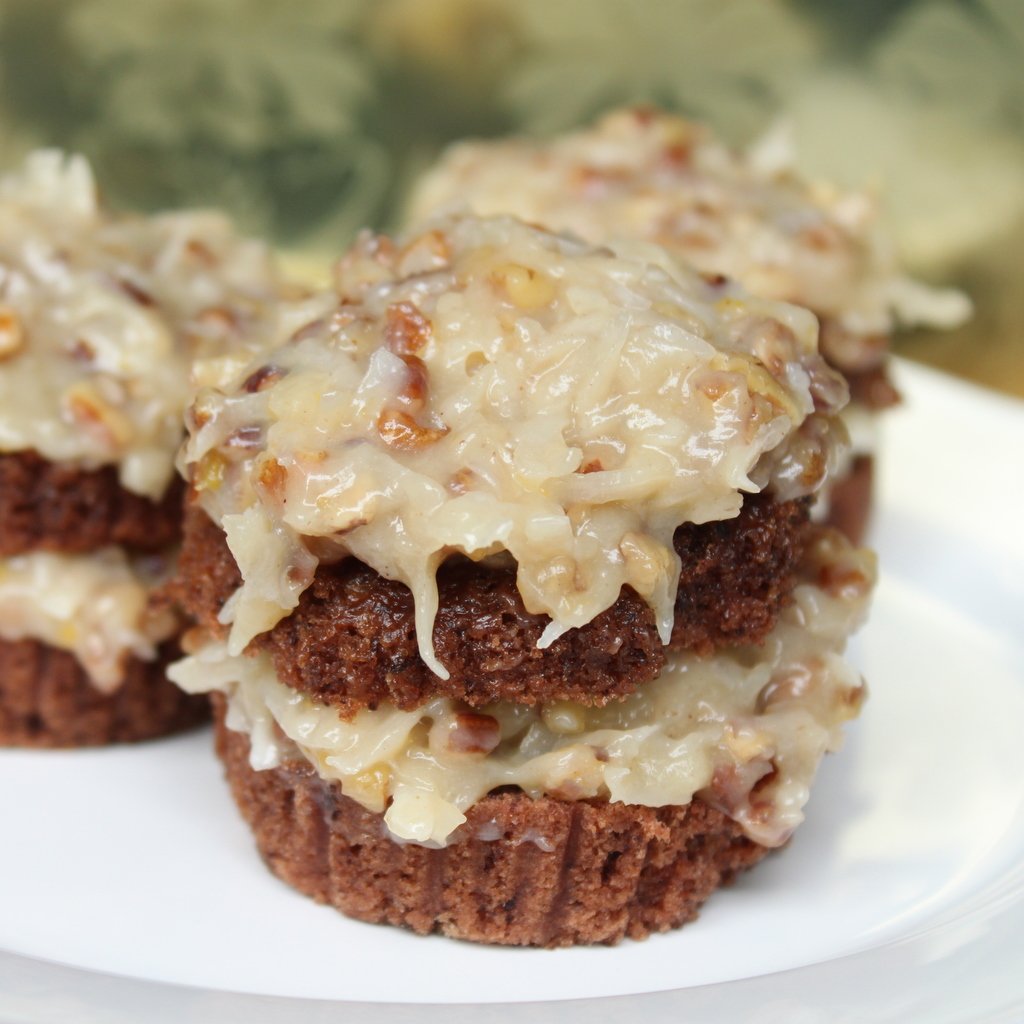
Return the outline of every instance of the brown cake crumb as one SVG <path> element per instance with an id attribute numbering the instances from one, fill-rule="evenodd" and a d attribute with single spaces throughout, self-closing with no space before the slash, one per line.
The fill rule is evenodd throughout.
<path id="1" fill-rule="evenodd" d="M 275 769 L 256 771 L 249 766 L 249 738 L 223 726 L 225 699 L 216 694 L 217 747 L 236 801 L 254 832 L 260 852 L 273 873 L 308 896 L 365 922 L 404 926 L 420 934 L 436 933 L 477 942 L 550 947 L 618 942 L 625 936 L 638 940 L 692 921 L 711 892 L 760 860 L 769 850 L 744 837 L 736 823 L 698 800 L 686 806 L 654 808 L 596 801 L 534 800 L 520 792 L 492 793 L 469 810 L 459 838 L 441 850 L 399 843 L 387 836 L 382 815 L 371 813 L 324 780 L 305 761 L 289 761 Z"/>
<path id="2" fill-rule="evenodd" d="M 87 472 L 65 464 L 49 462 L 32 450 L 0 454 L 0 558 L 39 550 L 72 554 L 88 552 L 114 543 L 149 552 L 163 549 L 180 539 L 183 484 L 176 478 L 159 504 L 125 490 L 119 483 L 116 468 L 111 465 Z"/>
<path id="3" fill-rule="evenodd" d="M 633 692 L 658 675 L 666 659 L 649 606 L 632 590 L 624 587 L 618 602 L 585 626 L 568 632 L 543 651 L 535 646 L 549 619 L 525 611 L 513 569 L 490 568 L 464 559 L 447 561 L 437 574 L 440 602 L 434 629 L 435 652 L 451 674 L 447 681 L 434 676 L 419 657 L 415 633 L 413 598 L 404 584 L 387 580 L 353 558 L 334 565 L 321 565 L 295 611 L 251 643 L 250 650 L 265 650 L 273 661 L 280 681 L 350 715 L 387 699 L 402 709 L 415 708 L 435 695 L 453 696 L 477 707 L 500 699 L 529 704 L 557 699 L 600 705 Z M 723 644 L 759 644 L 770 631 L 791 590 L 807 519 L 807 501 L 777 503 L 764 496 L 748 496 L 739 517 L 697 526 L 688 523 L 677 531 L 676 545 L 683 562 L 672 645 L 706 654 Z M 215 617 L 241 580 L 221 530 L 195 505 L 187 510 L 185 537 L 175 592 L 188 611 L 214 635 L 225 632 Z"/>
<path id="4" fill-rule="evenodd" d="M 709 522 L 701 525 L 685 524 L 675 531 L 674 543 L 683 565 L 675 606 L 675 624 L 669 647 L 709 655 L 719 646 L 761 643 L 774 627 L 780 610 L 786 605 L 794 583 L 794 573 L 802 553 L 808 521 L 808 499 L 779 503 L 764 495 L 746 495 L 741 513 L 734 519 Z"/>
<path id="5" fill-rule="evenodd" d="M 149 663 L 133 657 L 128 663 L 124 683 L 109 696 L 97 690 L 73 655 L 35 640 L 0 641 L 0 746 L 51 748 L 95 746 L 145 740 L 176 733 L 199 724 L 209 716 L 208 698 L 186 695 L 164 676 L 166 665 L 181 654 L 173 641 L 162 646 L 158 660 Z"/>

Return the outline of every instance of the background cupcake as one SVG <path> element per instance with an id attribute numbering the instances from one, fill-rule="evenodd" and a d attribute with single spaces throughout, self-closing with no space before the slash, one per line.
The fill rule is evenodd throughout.
<path id="1" fill-rule="evenodd" d="M 0 665 L 0 742 L 17 745 L 74 746 L 150 738 L 189 726 L 205 717 L 204 703 L 181 695 L 163 676 L 181 628 L 177 613 L 161 595 L 181 533 L 181 489 L 173 463 L 184 430 L 181 418 L 191 392 L 189 361 L 194 354 L 219 352 L 230 337 L 243 346 L 254 341 L 270 316 L 282 288 L 261 245 L 239 239 L 220 213 L 184 213 L 152 218 L 117 217 L 102 209 L 87 162 L 52 150 L 30 154 L 22 171 L 0 179 Z"/>
<path id="2" fill-rule="evenodd" d="M 819 346 L 827 361 L 848 379 L 852 399 L 843 414 L 855 443 L 846 462 L 822 496 L 818 513 L 858 542 L 866 530 L 879 413 L 899 400 L 886 370 L 893 331 L 914 326 L 956 327 L 970 314 L 970 302 L 960 293 L 925 288 L 900 272 L 890 239 L 882 233 L 871 197 L 804 181 L 796 174 L 790 144 L 781 137 L 763 139 L 744 155 L 714 139 L 706 127 L 641 106 L 607 114 L 593 127 L 541 143 L 526 138 L 457 144 L 417 183 L 410 200 L 409 218 L 415 223 L 442 209 L 468 209 L 483 216 L 506 213 L 600 244 L 610 240 L 635 238 L 660 244 L 706 274 L 732 277 L 760 296 L 801 304 L 816 314 L 820 324 Z"/>

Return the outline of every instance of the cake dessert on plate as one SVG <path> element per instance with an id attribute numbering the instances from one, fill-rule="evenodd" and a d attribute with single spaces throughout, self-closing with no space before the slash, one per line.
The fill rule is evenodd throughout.
<path id="1" fill-rule="evenodd" d="M 276 305 L 281 286 L 263 245 L 239 238 L 222 214 L 188 211 L 149 218 L 117 216 L 103 209 L 86 160 L 54 151 L 30 154 L 23 168 L 0 179 L 0 745 L 75 746 L 144 739 L 184 729 L 208 716 L 207 701 L 185 695 L 164 677 L 167 662 L 178 655 L 179 616 L 161 595 L 182 531 L 182 489 L 173 458 L 184 434 L 182 415 L 190 399 L 189 367 L 194 356 L 212 356 L 228 344 L 243 352 Z"/>
<path id="2" fill-rule="evenodd" d="M 637 238 L 662 245 L 706 274 L 735 278 L 756 295 L 802 305 L 819 316 L 821 354 L 850 381 L 851 400 L 844 413 L 854 444 L 831 484 L 818 512 L 858 541 L 863 534 L 869 510 L 877 414 L 898 399 L 885 370 L 892 333 L 900 326 L 954 327 L 967 317 L 971 305 L 961 293 L 924 287 L 903 274 L 879 223 L 877 204 L 868 196 L 805 181 L 794 172 L 787 148 L 772 136 L 744 155 L 722 144 L 703 125 L 644 107 L 609 112 L 594 126 L 545 141 L 516 138 L 455 144 L 419 182 L 410 200 L 409 219 L 415 224 L 445 209 L 467 209 L 484 216 L 506 213 L 599 244 L 615 238 Z"/>
<path id="3" fill-rule="evenodd" d="M 203 365 L 182 462 L 191 490 L 176 593 L 197 623 L 170 675 L 189 692 L 214 692 L 218 747 L 237 801 L 271 870 L 301 891 L 354 917 L 483 942 L 552 946 L 636 939 L 690 921 L 711 891 L 788 839 L 799 822 L 820 757 L 841 745 L 841 724 L 858 713 L 864 685 L 840 653 L 865 611 L 874 576 L 873 556 L 808 518 L 811 500 L 843 457 L 845 384 L 816 351 L 817 319 L 802 308 L 754 296 L 725 279 L 707 280 L 656 246 L 626 242 L 601 249 L 506 217 L 452 216 L 400 241 L 365 234 L 336 268 L 337 289 L 289 340 L 217 379 Z"/>

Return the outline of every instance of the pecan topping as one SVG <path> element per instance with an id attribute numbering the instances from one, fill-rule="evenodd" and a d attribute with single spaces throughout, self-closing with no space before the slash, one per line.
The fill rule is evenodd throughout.
<path id="1" fill-rule="evenodd" d="M 430 340 L 432 332 L 430 321 L 410 302 L 400 302 L 387 306 L 384 333 L 385 346 L 393 353 L 401 357 L 413 356 Z"/>
<path id="2" fill-rule="evenodd" d="M 327 318 L 320 318 L 312 321 L 297 329 L 290 338 L 291 343 L 297 343 L 306 339 L 317 336 L 321 330 L 327 323 Z"/>
<path id="3" fill-rule="evenodd" d="M 713 287 L 722 287 L 728 282 L 728 278 L 724 275 L 720 273 L 701 273 L 700 276 L 707 284 Z"/>
<path id="4" fill-rule="evenodd" d="M 457 753 L 473 753 L 488 754 L 500 743 L 500 726 L 497 720 L 490 715 L 466 712 L 457 715 L 448 735 L 448 746 L 451 751 Z"/>
<path id="5" fill-rule="evenodd" d="M 447 428 L 438 429 L 420 425 L 413 417 L 425 407 L 427 388 L 426 364 L 414 353 L 423 347 L 431 337 L 431 323 L 411 303 L 401 302 L 387 307 L 384 329 L 384 340 L 388 350 L 401 358 L 408 370 L 406 383 L 396 397 L 397 401 L 404 409 L 389 407 L 384 410 L 378 422 L 378 431 L 382 439 L 390 446 L 402 451 L 418 451 L 433 443 L 448 433 Z"/>
<path id="6" fill-rule="evenodd" d="M 399 451 L 414 452 L 420 451 L 437 441 L 448 433 L 448 428 L 438 429 L 420 426 L 412 416 L 399 409 L 390 408 L 383 412 L 378 422 L 378 433 L 385 443 Z"/>
<path id="7" fill-rule="evenodd" d="M 17 354 L 24 346 L 24 335 L 19 317 L 11 307 L 2 304 L 0 308 L 0 361 L 9 358 Z"/>
<path id="8" fill-rule="evenodd" d="M 129 280 L 124 278 L 117 278 L 117 285 L 130 297 L 140 305 L 148 307 L 152 307 L 156 305 L 155 299 L 147 292 L 140 287 Z"/>
<path id="9" fill-rule="evenodd" d="M 422 360 L 415 356 L 406 356 L 403 360 L 408 370 L 407 381 L 401 392 L 397 396 L 398 401 L 414 414 L 422 410 L 424 406 L 427 388 L 427 373 L 425 365 Z"/>
<path id="10" fill-rule="evenodd" d="M 260 392 L 270 387 L 286 376 L 287 370 L 271 365 L 265 365 L 252 373 L 243 384 L 243 390 L 248 393 Z"/>
<path id="11" fill-rule="evenodd" d="M 228 309 L 221 307 L 209 307 L 198 314 L 195 319 L 198 324 L 220 336 L 226 335 L 237 326 L 237 321 L 233 313 Z"/>
<path id="12" fill-rule="evenodd" d="M 96 356 L 96 352 L 93 346 L 83 339 L 79 339 L 74 342 L 69 351 L 71 358 L 78 362 L 88 363 L 93 361 Z"/>
<path id="13" fill-rule="evenodd" d="M 197 239 L 190 239 L 185 248 L 188 255 L 199 262 L 211 267 L 215 265 L 217 261 L 213 252 L 202 242 Z"/>

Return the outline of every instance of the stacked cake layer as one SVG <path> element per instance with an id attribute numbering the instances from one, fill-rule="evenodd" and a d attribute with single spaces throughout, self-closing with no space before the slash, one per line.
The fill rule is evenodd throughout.
<path id="1" fill-rule="evenodd" d="M 185 695 L 165 678 L 166 663 L 179 654 L 180 617 L 162 595 L 182 532 L 182 487 L 173 467 L 184 430 L 181 418 L 191 396 L 190 363 L 197 354 L 212 356 L 229 345 L 242 350 L 268 328 L 280 288 L 262 245 L 239 239 L 222 215 L 181 213 L 152 218 L 117 217 L 102 209 L 88 166 L 81 158 L 44 150 L 30 156 L 23 170 L 0 179 L 0 745 L 75 746 L 147 739 L 191 726 L 208 715 L 206 700 Z"/>
<path id="2" fill-rule="evenodd" d="M 189 692 L 217 691 L 219 749 L 238 801 L 270 866 L 299 889 L 356 917 L 483 941 L 545 945 L 615 941 L 684 923 L 713 889 L 787 839 L 800 820 L 818 762 L 860 707 L 863 684 L 840 657 L 847 637 L 862 618 L 874 578 L 873 557 L 809 518 L 810 502 L 843 459 L 846 385 L 819 356 L 814 315 L 689 270 L 666 251 L 626 243 L 599 249 L 508 218 L 454 216 L 400 241 L 365 236 L 337 267 L 337 293 L 285 343 L 219 375 L 203 365 L 184 456 L 192 497 L 176 593 L 197 622 L 171 675 Z"/>

